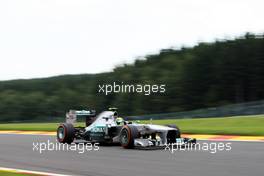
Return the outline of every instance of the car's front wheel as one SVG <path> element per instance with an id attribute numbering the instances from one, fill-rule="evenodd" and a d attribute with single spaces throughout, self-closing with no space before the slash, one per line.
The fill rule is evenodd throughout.
<path id="1" fill-rule="evenodd" d="M 74 138 L 74 126 L 71 124 L 67 123 L 63 123 L 62 125 L 61 123 L 57 129 L 57 138 L 58 142 L 62 143 L 66 143 L 71 144 L 73 142 Z"/>
<path id="2" fill-rule="evenodd" d="M 139 133 L 136 127 L 132 125 L 126 125 L 121 129 L 120 134 L 120 142 L 123 148 L 127 148 L 126 149 L 130 148 L 134 148 L 134 139 L 139 137 Z"/>

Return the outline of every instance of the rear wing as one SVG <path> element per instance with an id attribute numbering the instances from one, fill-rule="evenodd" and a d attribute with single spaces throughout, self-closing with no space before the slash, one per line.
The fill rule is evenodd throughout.
<path id="1" fill-rule="evenodd" d="M 66 123 L 69 123 L 74 125 L 77 121 L 77 118 L 82 117 L 80 118 L 84 117 L 86 122 L 86 126 L 88 126 L 89 122 L 90 124 L 92 120 L 93 121 L 96 115 L 96 111 L 94 110 L 68 110 L 70 111 L 66 113 Z"/>

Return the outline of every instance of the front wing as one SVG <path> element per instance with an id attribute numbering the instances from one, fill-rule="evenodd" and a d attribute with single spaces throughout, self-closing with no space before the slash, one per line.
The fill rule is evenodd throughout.
<path id="1" fill-rule="evenodd" d="M 154 139 L 145 139 L 139 138 L 134 140 L 134 144 L 135 148 L 140 149 L 161 149 L 166 147 L 170 145 L 173 145 L 179 147 L 184 147 L 197 144 L 196 143 L 196 139 L 194 138 L 178 138 L 176 139 L 176 143 L 170 144 L 163 144 L 160 140 Z"/>

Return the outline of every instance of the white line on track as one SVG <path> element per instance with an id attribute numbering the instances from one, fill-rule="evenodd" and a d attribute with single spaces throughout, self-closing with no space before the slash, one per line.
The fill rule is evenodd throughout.
<path id="1" fill-rule="evenodd" d="M 0 167 L 0 171 L 4 171 L 12 173 L 18 173 L 29 174 L 33 174 L 45 176 L 69 176 L 71 175 L 58 174 L 46 172 L 42 172 L 29 170 L 17 169 L 12 168 Z"/>

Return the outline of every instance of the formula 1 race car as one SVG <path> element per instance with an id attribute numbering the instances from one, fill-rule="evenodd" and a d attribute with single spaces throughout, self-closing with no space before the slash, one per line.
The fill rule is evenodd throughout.
<path id="1" fill-rule="evenodd" d="M 83 111 L 70 110 L 66 115 L 66 123 L 60 124 L 57 130 L 57 138 L 58 142 L 71 144 L 75 140 L 84 140 L 90 142 L 95 142 L 103 144 L 120 144 L 124 148 L 147 148 L 164 147 L 169 144 L 175 143 L 188 144 L 195 144 L 197 139 L 187 138 L 181 138 L 180 130 L 177 126 L 173 125 L 169 125 L 165 126 L 150 124 L 140 124 L 132 122 L 124 121 L 122 118 L 118 117 L 117 110 L 116 108 L 110 108 L 108 111 L 104 111 L 97 115 L 94 110 L 81 110 Z M 86 127 L 74 127 L 78 117 L 83 116 L 86 118 Z"/>

